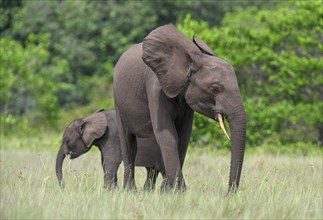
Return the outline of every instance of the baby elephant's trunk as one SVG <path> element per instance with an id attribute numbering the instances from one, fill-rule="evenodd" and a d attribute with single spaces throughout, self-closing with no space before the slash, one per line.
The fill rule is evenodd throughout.
<path id="1" fill-rule="evenodd" d="M 62 171 L 63 160 L 64 161 L 66 155 L 65 154 L 62 146 L 61 146 L 57 154 L 56 161 L 56 174 L 59 184 L 59 185 L 63 190 L 64 186 Z"/>

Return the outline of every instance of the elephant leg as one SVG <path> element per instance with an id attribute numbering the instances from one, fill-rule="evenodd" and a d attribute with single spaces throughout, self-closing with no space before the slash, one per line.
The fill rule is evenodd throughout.
<path id="1" fill-rule="evenodd" d="M 144 185 L 144 190 L 148 191 L 151 190 L 152 190 L 152 177 L 154 174 L 154 169 L 150 167 L 146 167 L 147 175 L 146 181 Z"/>
<path id="2" fill-rule="evenodd" d="M 182 168 L 183 166 L 186 155 L 187 149 L 189 142 L 191 134 L 192 129 L 193 119 L 194 112 L 190 109 L 185 113 L 183 121 L 182 119 L 181 121 L 185 122 L 176 126 L 178 134 L 179 140 L 179 145 L 178 143 L 179 149 L 179 154 L 181 166 Z"/>
<path id="3" fill-rule="evenodd" d="M 104 165 L 108 167 L 109 168 L 105 168 L 104 179 L 104 188 L 109 189 L 109 190 L 112 189 L 117 188 L 117 174 L 118 168 L 120 164 L 121 163 L 113 162 L 114 163 L 109 162 L 108 165 Z"/>
<path id="4" fill-rule="evenodd" d="M 172 111 L 173 109 L 172 103 L 168 100 L 166 96 L 159 93 L 153 89 L 147 92 L 149 94 L 148 99 L 150 114 L 151 119 L 154 133 L 158 144 L 161 150 L 164 164 L 166 172 L 166 177 L 164 181 L 162 190 L 169 190 L 175 188 L 181 189 L 181 184 L 183 177 L 180 162 L 178 148 L 178 137 L 174 122 Z"/>
<path id="5" fill-rule="evenodd" d="M 104 173 L 104 188 L 108 189 L 109 190 L 117 188 L 117 172 L 119 167 L 121 163 L 120 157 L 115 156 L 117 155 L 112 155 L 108 154 L 105 152 L 101 152 L 101 160 Z"/>
<path id="6" fill-rule="evenodd" d="M 178 149 L 178 143 L 176 130 L 171 131 L 167 130 L 163 131 L 158 131 L 156 136 L 160 145 L 160 147 L 162 154 L 166 172 L 166 177 L 164 180 L 164 182 L 162 190 L 169 190 L 174 188 L 177 187 L 177 189 L 181 189 L 182 185 L 182 181 L 183 177 L 181 169 L 179 156 Z"/>
<path id="7" fill-rule="evenodd" d="M 108 181 L 106 177 L 106 170 L 104 160 L 104 156 L 102 152 L 101 153 L 101 164 L 103 169 L 104 177 L 104 188 L 107 188 L 108 186 Z"/>
<path id="8" fill-rule="evenodd" d="M 136 188 L 135 183 L 135 158 L 137 150 L 137 145 L 136 136 L 135 136 L 128 130 L 124 127 L 120 117 L 120 115 L 117 109 L 116 108 L 117 120 L 118 128 L 120 140 L 121 151 L 122 157 L 124 164 L 124 189 L 132 189 Z"/>
<path id="9" fill-rule="evenodd" d="M 127 131 L 125 139 L 121 141 L 121 145 L 125 145 L 126 146 L 121 148 L 122 156 L 124 164 L 124 189 L 134 189 L 136 188 L 135 183 L 135 159 L 137 148 L 136 137 L 128 132 Z M 121 134 L 120 137 L 121 139 Z"/>
<path id="10" fill-rule="evenodd" d="M 154 174 L 152 180 L 152 185 L 153 189 L 152 187 L 153 191 L 155 188 L 157 179 L 159 172 L 155 167 L 154 170 Z"/>
<path id="11" fill-rule="evenodd" d="M 191 135 L 193 119 L 194 112 L 190 109 L 188 109 L 185 113 L 182 119 L 178 120 L 182 122 L 183 123 L 177 124 L 175 121 L 176 125 L 176 131 L 177 129 L 179 144 L 178 142 L 179 155 L 181 168 L 183 169 L 183 167 L 189 142 L 190 137 Z M 178 183 L 181 184 L 181 188 L 185 189 L 186 187 L 186 185 L 183 177 L 182 182 Z"/>
<path id="12" fill-rule="evenodd" d="M 146 181 L 144 185 L 144 190 L 151 191 L 149 190 L 154 190 L 155 188 L 155 186 L 157 178 L 159 171 L 155 168 L 150 167 L 146 167 L 147 172 L 147 176 Z"/>

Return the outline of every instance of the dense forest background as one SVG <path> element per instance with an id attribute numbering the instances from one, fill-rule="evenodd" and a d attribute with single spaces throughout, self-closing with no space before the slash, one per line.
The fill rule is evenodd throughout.
<path id="1" fill-rule="evenodd" d="M 322 71 L 323 9 L 321 0 L 294 1 L 256 0 L 232 1 L 160 0 L 149 1 L 99 0 L 0 0 L 0 77 L 0 93 L 1 135 L 33 135 L 49 131 L 61 132 L 68 122 L 78 117 L 82 117 L 101 108 L 113 109 L 112 83 L 114 66 L 119 57 L 131 44 L 140 42 L 153 29 L 164 24 L 173 23 L 190 38 L 195 34 L 205 41 L 215 52 L 218 56 L 230 62 L 235 68 L 248 117 L 247 147 L 254 148 L 268 146 L 279 149 L 285 146 L 296 149 L 303 149 L 313 146 L 323 146 L 323 75 Z M 220 130 L 214 122 L 196 113 L 191 141 L 191 146 L 198 147 L 210 145 L 220 149 L 229 147 L 228 141 L 220 134 Z"/>

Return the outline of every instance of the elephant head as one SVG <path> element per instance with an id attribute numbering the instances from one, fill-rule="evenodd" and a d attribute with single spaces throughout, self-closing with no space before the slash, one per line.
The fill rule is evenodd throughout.
<path id="1" fill-rule="evenodd" d="M 59 184 L 61 188 L 64 188 L 64 184 L 62 178 L 62 166 L 66 155 L 70 155 L 70 159 L 74 159 L 85 153 L 89 151 L 95 140 L 101 137 L 105 134 L 107 127 L 107 121 L 106 117 L 101 110 L 92 114 L 85 118 L 75 120 L 68 125 L 64 131 L 61 145 L 57 154 L 56 163 L 56 173 Z"/>
<path id="2" fill-rule="evenodd" d="M 231 164 L 229 182 L 229 191 L 235 190 L 238 186 L 240 177 L 244 154 L 246 130 L 246 115 L 240 93 L 236 75 L 232 66 L 227 62 L 215 56 L 212 50 L 202 40 L 195 36 L 193 38 L 193 42 L 186 37 L 177 28 L 172 25 L 165 25 L 154 30 L 143 40 L 143 52 L 142 59 L 155 73 L 160 83 L 162 90 L 168 98 L 174 98 L 178 96 L 182 96 L 191 109 L 201 114 L 218 121 L 224 133 L 228 136 L 224 128 L 223 121 L 223 117 L 228 120 L 231 132 Z"/>

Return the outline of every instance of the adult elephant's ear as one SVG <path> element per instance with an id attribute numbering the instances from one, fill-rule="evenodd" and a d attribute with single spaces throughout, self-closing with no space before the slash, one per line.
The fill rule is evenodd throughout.
<path id="1" fill-rule="evenodd" d="M 156 74 L 163 90 L 166 95 L 171 98 L 176 97 L 180 93 L 183 88 L 187 86 L 188 80 L 188 74 L 190 74 L 191 67 L 197 65 L 191 65 L 195 57 L 202 53 L 200 51 L 195 45 L 192 41 L 191 41 L 173 25 L 164 25 L 152 31 L 143 41 L 143 49 L 142 58 L 146 65 L 150 67 Z"/>
<path id="2" fill-rule="evenodd" d="M 207 54 L 212 56 L 216 56 L 215 55 L 212 49 L 210 48 L 209 47 L 205 42 L 195 35 L 193 37 L 193 41 L 197 47 L 201 50 L 202 53 Z"/>
<path id="3" fill-rule="evenodd" d="M 106 116 L 102 110 L 100 110 L 90 115 L 83 119 L 84 122 L 82 134 L 82 138 L 85 144 L 89 147 L 92 145 L 93 141 L 101 137 L 105 134 L 108 125 Z"/>

